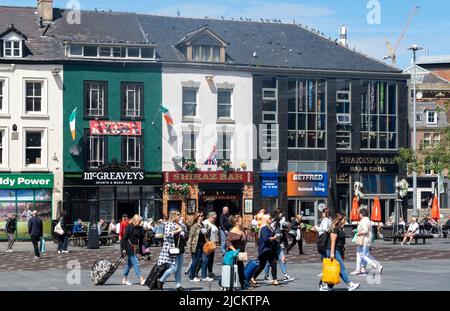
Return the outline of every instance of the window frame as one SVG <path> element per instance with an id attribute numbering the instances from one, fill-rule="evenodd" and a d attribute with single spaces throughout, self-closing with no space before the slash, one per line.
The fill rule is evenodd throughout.
<path id="1" fill-rule="evenodd" d="M 23 153 L 22 160 L 22 167 L 26 169 L 41 168 L 46 168 L 48 161 L 47 162 L 48 145 L 47 130 L 46 128 L 32 127 L 27 127 L 22 130 L 23 135 L 22 146 Z M 27 133 L 34 133 L 39 132 L 41 135 L 41 144 L 40 148 L 41 152 L 41 164 L 35 164 L 31 163 L 27 164 L 27 149 L 39 149 L 33 147 L 27 147 Z"/>
<path id="2" fill-rule="evenodd" d="M 69 44 L 67 47 L 67 58 L 78 58 L 101 59 L 136 59 L 151 60 L 155 60 L 156 54 L 155 47 L 153 46 L 145 47 L 147 46 L 125 46 L 105 45 L 79 44 Z M 85 47 L 96 47 L 97 51 L 96 56 L 85 56 Z M 152 49 L 152 57 L 143 57 L 142 49 Z M 129 49 L 139 49 L 139 56 L 129 56 Z M 107 48 L 111 51 L 110 52 L 109 56 L 101 56 L 101 50 Z M 81 53 L 72 54 L 72 47 L 81 47 Z M 120 56 L 116 55 L 117 49 L 121 50 L 120 51 Z"/>
<path id="3" fill-rule="evenodd" d="M 217 119 L 233 119 L 233 90 L 231 89 L 218 89 L 217 92 Z M 219 98 L 220 98 L 219 93 L 221 92 L 225 92 L 229 93 L 229 103 L 220 103 Z M 220 116 L 219 113 L 219 107 L 222 106 L 229 107 L 229 115 L 227 116 Z"/>
<path id="4" fill-rule="evenodd" d="M 8 132 L 8 128 L 6 127 L 0 127 L 0 169 L 8 168 L 9 166 L 9 145 Z"/>
<path id="5" fill-rule="evenodd" d="M 3 57 L 8 58 L 22 58 L 23 56 L 23 40 L 9 39 L 3 41 Z M 20 52 L 18 56 L 14 55 L 15 50 L 16 51 Z M 16 43 L 20 46 L 16 48 L 14 45 Z M 7 44 L 8 42 L 11 46 L 8 48 L 7 49 Z M 8 55 L 7 51 L 8 49 L 11 53 L 12 54 Z"/>
<path id="6" fill-rule="evenodd" d="M 87 119 L 103 119 L 108 118 L 108 81 L 92 80 L 85 80 L 84 83 L 84 89 L 83 93 L 84 97 L 84 118 Z M 103 101 L 102 114 L 100 115 L 92 115 L 88 113 L 89 111 L 93 110 L 92 108 L 88 108 L 88 90 L 91 94 L 92 89 L 87 88 L 89 87 L 87 86 L 92 84 L 98 84 L 99 86 L 98 90 L 101 90 L 100 86 L 103 86 Z M 92 99 L 92 95 L 90 95 L 91 102 L 90 100 L 89 105 L 89 107 L 91 107 Z M 101 110 L 98 107 L 97 110 Z"/>
<path id="7" fill-rule="evenodd" d="M 187 87 L 183 87 L 182 90 L 182 117 L 185 118 L 193 118 L 198 116 L 198 94 L 199 89 L 197 88 Z M 191 102 L 186 102 L 185 99 L 185 91 L 194 91 L 195 93 L 195 103 Z M 194 115 L 186 115 L 185 112 L 185 105 L 194 105 L 195 107 L 194 111 Z"/>
<path id="8" fill-rule="evenodd" d="M 85 146 L 88 148 L 85 148 L 86 152 L 85 153 L 85 159 L 86 157 L 85 163 L 86 169 L 91 170 L 96 170 L 100 168 L 102 166 L 106 164 L 107 158 L 107 150 L 108 152 L 107 143 L 107 136 L 103 135 L 90 135 L 89 130 L 90 129 L 86 129 L 85 132 Z M 93 138 L 94 139 L 101 139 L 102 143 L 103 155 L 103 159 L 100 159 L 92 160 L 92 152 L 91 147 Z M 93 163 L 91 162 L 95 162 L 99 165 L 95 166 L 91 165 Z"/>
<path id="9" fill-rule="evenodd" d="M 192 45 L 192 62 L 196 62 L 219 63 L 222 62 L 221 57 L 221 51 L 222 47 L 213 45 L 203 45 L 199 44 L 197 45 Z M 219 50 L 218 51 L 217 59 L 215 59 L 214 50 L 215 49 Z M 196 55 L 195 50 L 198 49 L 200 57 L 196 59 Z M 208 50 L 209 54 L 205 54 Z M 212 56 L 210 57 L 212 58 L 208 58 L 208 55 Z"/>
<path id="10" fill-rule="evenodd" d="M 351 150 L 352 146 L 352 132 L 351 128 L 352 110 L 352 80 L 342 80 L 348 86 L 348 90 L 336 90 L 336 110 L 339 103 L 341 103 L 344 105 L 348 104 L 348 110 L 347 112 L 344 106 L 344 113 L 336 112 L 336 150 Z M 346 95 L 347 99 L 341 99 L 339 95 Z M 341 146 L 343 140 L 348 140 L 348 144 L 344 142 L 344 147 Z M 347 119 L 345 122 L 341 121 L 340 122 L 340 118 Z M 338 140 L 341 139 L 341 141 Z"/>
<path id="11" fill-rule="evenodd" d="M 0 99 L 0 116 L 7 116 L 9 112 L 9 87 L 8 78 L 0 76 L 0 88 L 1 92 Z"/>
<path id="12" fill-rule="evenodd" d="M 142 135 L 138 136 L 123 136 L 122 139 L 122 162 L 126 165 L 132 169 L 136 170 L 140 170 L 144 168 L 144 146 L 143 142 L 144 140 Z M 129 152 L 129 141 L 134 139 L 135 143 L 134 154 L 135 158 L 138 157 L 140 158 L 137 160 L 130 161 L 128 158 Z M 134 164 L 135 165 L 130 165 L 130 163 Z"/>
<path id="13" fill-rule="evenodd" d="M 232 159 L 233 143 L 233 133 L 228 132 L 225 130 L 221 130 L 223 131 L 217 131 L 217 158 L 219 165 L 221 161 L 226 160 L 231 161 Z M 230 146 L 224 146 L 224 142 L 227 143 L 227 137 L 229 137 L 229 140 Z M 227 157 L 222 157 L 223 153 L 225 153 L 225 155 L 230 155 Z"/>
<path id="14" fill-rule="evenodd" d="M 198 133 L 193 130 L 188 130 L 190 131 L 183 131 L 182 134 L 182 154 L 183 164 L 187 161 L 196 161 L 197 159 L 197 145 Z M 185 136 L 189 136 L 189 141 L 190 143 L 188 147 L 184 144 L 186 143 Z M 189 152 L 191 156 L 194 155 L 194 157 L 185 158 L 185 151 Z"/>
<path id="15" fill-rule="evenodd" d="M 433 110 L 427 110 L 426 113 L 426 124 L 429 125 L 437 125 L 438 123 L 438 118 L 437 111 Z M 431 115 L 434 115 L 434 121 L 430 122 L 429 120 Z"/>
<path id="16" fill-rule="evenodd" d="M 48 112 L 47 103 L 47 79 L 43 78 L 36 78 L 28 77 L 23 79 L 23 90 L 22 97 L 23 95 L 22 104 L 23 117 L 43 116 L 47 116 L 47 110 Z M 32 84 L 40 83 L 41 85 L 41 110 L 39 111 L 27 111 L 27 84 L 30 83 L 34 83 Z M 36 98 L 38 97 L 34 97 L 32 98 Z"/>
<path id="17" fill-rule="evenodd" d="M 145 92 L 144 87 L 144 82 L 130 82 L 126 81 L 121 83 L 121 119 L 130 119 L 134 120 L 139 119 L 144 119 L 144 109 L 145 105 L 144 102 L 145 98 L 144 93 Z M 131 110 L 126 108 L 129 104 L 128 99 L 129 99 L 128 94 L 130 85 L 135 87 L 135 93 L 134 98 L 139 101 L 138 105 L 138 109 L 133 110 L 138 111 L 138 115 L 127 115 L 127 112 Z M 136 95 L 137 90 L 139 91 L 139 95 Z M 135 106 L 136 108 L 136 101 Z"/>
<path id="18" fill-rule="evenodd" d="M 399 142 L 399 108 L 398 104 L 399 98 L 399 89 L 398 85 L 395 81 L 375 80 L 365 81 L 367 80 L 361 80 L 361 82 L 367 82 L 367 94 L 364 102 L 367 106 L 367 110 L 364 114 L 362 108 L 360 112 L 361 121 L 360 124 L 360 136 L 361 150 L 387 150 L 394 151 L 398 150 Z M 380 113 L 380 92 L 377 90 L 381 90 L 380 84 L 385 84 L 386 88 L 385 99 L 385 113 Z M 373 89 L 377 91 L 376 101 L 375 103 L 376 107 L 376 112 L 372 113 L 369 108 L 370 104 L 370 100 L 372 95 L 371 90 L 373 82 L 377 86 Z M 395 114 L 390 114 L 390 109 L 391 105 L 390 100 L 390 87 L 395 85 Z M 395 132 L 389 131 L 389 124 L 388 119 L 394 117 L 395 117 Z M 382 117 L 386 117 L 386 131 L 380 131 L 380 120 Z M 386 148 L 380 148 L 380 135 L 386 135 Z M 396 135 L 395 144 L 394 148 L 389 148 L 389 137 L 392 135 Z M 375 134 L 377 147 L 371 147 L 371 134 Z M 376 130 L 371 130 L 370 126 L 372 118 L 376 118 Z M 366 118 L 368 130 L 363 130 L 364 118 Z M 367 137 L 367 147 L 363 147 L 363 136 Z M 366 94 L 362 92 L 360 102 L 361 108 L 363 105 L 363 95 Z"/>

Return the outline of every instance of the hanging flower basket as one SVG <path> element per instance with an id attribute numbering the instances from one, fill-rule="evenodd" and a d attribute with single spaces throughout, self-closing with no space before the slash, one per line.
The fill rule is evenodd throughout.
<path id="1" fill-rule="evenodd" d="M 189 194 L 189 185 L 187 184 L 183 184 L 169 183 L 171 184 L 167 184 L 165 187 L 166 192 L 170 195 L 181 195 L 185 196 Z"/>
<path id="2" fill-rule="evenodd" d="M 191 160 L 188 160 L 184 162 L 183 166 L 184 170 L 185 170 L 192 173 L 198 171 L 198 166 L 196 162 Z"/>
<path id="3" fill-rule="evenodd" d="M 403 179 L 396 184 L 396 189 L 399 195 L 402 199 L 407 195 L 408 191 L 409 184 L 408 183 L 405 179 Z"/>
<path id="4" fill-rule="evenodd" d="M 219 167 L 225 171 L 227 173 L 234 170 L 232 162 L 227 160 L 224 160 L 220 162 L 220 166 Z"/>

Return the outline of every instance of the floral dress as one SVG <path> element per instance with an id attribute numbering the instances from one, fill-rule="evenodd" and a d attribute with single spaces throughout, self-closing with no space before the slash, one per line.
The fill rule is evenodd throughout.
<path id="1" fill-rule="evenodd" d="M 158 259 L 158 265 L 167 264 L 165 263 L 174 264 L 175 260 L 175 258 L 171 256 L 170 257 L 169 250 L 171 248 L 175 248 L 174 235 L 173 233 L 176 229 L 176 224 L 173 222 L 167 222 L 164 227 L 164 240 L 162 250 Z"/>

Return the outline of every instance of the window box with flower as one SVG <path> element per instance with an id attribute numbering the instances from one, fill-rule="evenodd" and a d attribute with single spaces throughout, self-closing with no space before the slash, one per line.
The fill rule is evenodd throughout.
<path id="1" fill-rule="evenodd" d="M 197 171 L 199 170 L 198 166 L 196 162 L 192 160 L 186 160 L 185 162 L 184 160 L 183 168 L 184 170 L 192 173 Z"/>
<path id="2" fill-rule="evenodd" d="M 170 195 L 178 195 L 187 196 L 189 193 L 189 184 L 182 184 L 170 183 L 165 186 L 165 191 Z"/>

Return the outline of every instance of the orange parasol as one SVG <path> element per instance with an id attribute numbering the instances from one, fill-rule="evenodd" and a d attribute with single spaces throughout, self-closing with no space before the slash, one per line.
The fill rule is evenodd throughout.
<path id="1" fill-rule="evenodd" d="M 431 212 L 431 216 L 434 220 L 439 221 L 440 219 L 440 208 L 438 203 L 438 199 L 437 196 L 434 196 L 432 206 Z"/>
<path id="2" fill-rule="evenodd" d="M 350 216 L 350 220 L 353 222 L 354 221 L 358 221 L 360 220 L 359 213 L 359 207 L 358 198 L 355 196 L 353 200 L 351 212 Z"/>
<path id="3" fill-rule="evenodd" d="M 380 201 L 378 196 L 377 195 L 374 199 L 374 200 L 371 213 L 371 220 L 375 222 L 381 222 L 381 210 Z"/>

